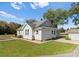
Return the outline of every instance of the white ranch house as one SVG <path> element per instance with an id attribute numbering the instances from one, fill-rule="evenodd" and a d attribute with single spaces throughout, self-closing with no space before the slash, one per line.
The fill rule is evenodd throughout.
<path id="1" fill-rule="evenodd" d="M 23 38 L 31 40 L 38 40 L 43 41 L 49 39 L 58 37 L 58 32 L 57 28 L 53 28 L 50 21 L 46 20 L 41 21 L 31 22 L 26 22 L 22 25 L 24 26 L 22 26 L 18 29 L 17 30 L 17 36 L 20 36 L 20 34 Z"/>

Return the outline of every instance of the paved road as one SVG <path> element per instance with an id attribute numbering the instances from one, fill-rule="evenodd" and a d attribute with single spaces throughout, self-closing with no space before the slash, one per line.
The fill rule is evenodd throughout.
<path id="1" fill-rule="evenodd" d="M 78 45 L 75 50 L 71 53 L 68 53 L 56 55 L 52 55 L 42 56 L 43 57 L 79 57 L 79 45 Z"/>
<path id="2" fill-rule="evenodd" d="M 74 54 L 72 55 L 79 57 L 79 44 L 75 50 L 74 49 Z"/>

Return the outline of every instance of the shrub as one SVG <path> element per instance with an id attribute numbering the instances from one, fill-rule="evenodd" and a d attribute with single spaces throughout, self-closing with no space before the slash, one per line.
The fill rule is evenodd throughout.
<path id="1" fill-rule="evenodd" d="M 24 36 L 20 35 L 16 37 L 21 38 Z"/>
<path id="2" fill-rule="evenodd" d="M 60 29 L 59 30 L 60 33 L 65 33 L 65 29 L 62 28 Z"/>
<path id="3" fill-rule="evenodd" d="M 69 40 L 71 39 L 67 36 L 69 35 L 65 35 L 65 40 Z"/>

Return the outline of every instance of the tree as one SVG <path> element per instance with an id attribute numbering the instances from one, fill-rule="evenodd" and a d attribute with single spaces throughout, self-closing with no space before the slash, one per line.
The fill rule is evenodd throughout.
<path id="1" fill-rule="evenodd" d="M 12 22 L 10 22 L 8 26 L 10 31 L 10 33 L 15 34 L 16 33 L 16 29 L 20 27 L 20 25 L 16 23 Z"/>
<path id="2" fill-rule="evenodd" d="M 67 23 L 67 19 L 69 14 L 68 15 L 68 11 L 60 9 L 52 10 L 54 9 L 48 9 L 48 11 L 44 13 L 43 18 L 48 20 L 51 21 L 53 27 L 57 27 L 57 25 Z"/>
<path id="3" fill-rule="evenodd" d="M 75 2 L 71 4 L 71 8 L 70 8 L 69 12 L 71 19 L 73 17 L 74 18 L 73 21 L 75 25 L 79 24 L 79 2 Z"/>
<path id="4" fill-rule="evenodd" d="M 5 34 L 6 32 L 5 33 L 6 29 L 7 22 L 3 21 L 0 21 L 0 34 Z"/>
<path id="5" fill-rule="evenodd" d="M 16 29 L 20 27 L 22 25 L 12 22 L 8 23 L 4 21 L 0 21 L 0 34 L 15 34 L 16 33 Z"/>
<path id="6" fill-rule="evenodd" d="M 60 28 L 59 31 L 60 33 L 64 33 L 65 31 L 65 29 L 64 28 Z"/>

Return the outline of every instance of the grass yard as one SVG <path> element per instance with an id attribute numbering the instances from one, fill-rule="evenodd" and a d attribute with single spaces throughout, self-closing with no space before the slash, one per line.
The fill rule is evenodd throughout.
<path id="1" fill-rule="evenodd" d="M 35 56 L 48 55 L 52 55 L 64 53 L 70 52 L 74 50 L 76 46 L 76 45 L 71 44 L 63 43 L 52 41 L 50 41 L 46 43 L 41 44 L 37 44 L 30 42 L 29 42 L 22 40 L 12 40 L 10 41 L 0 41 L 0 56 Z"/>

